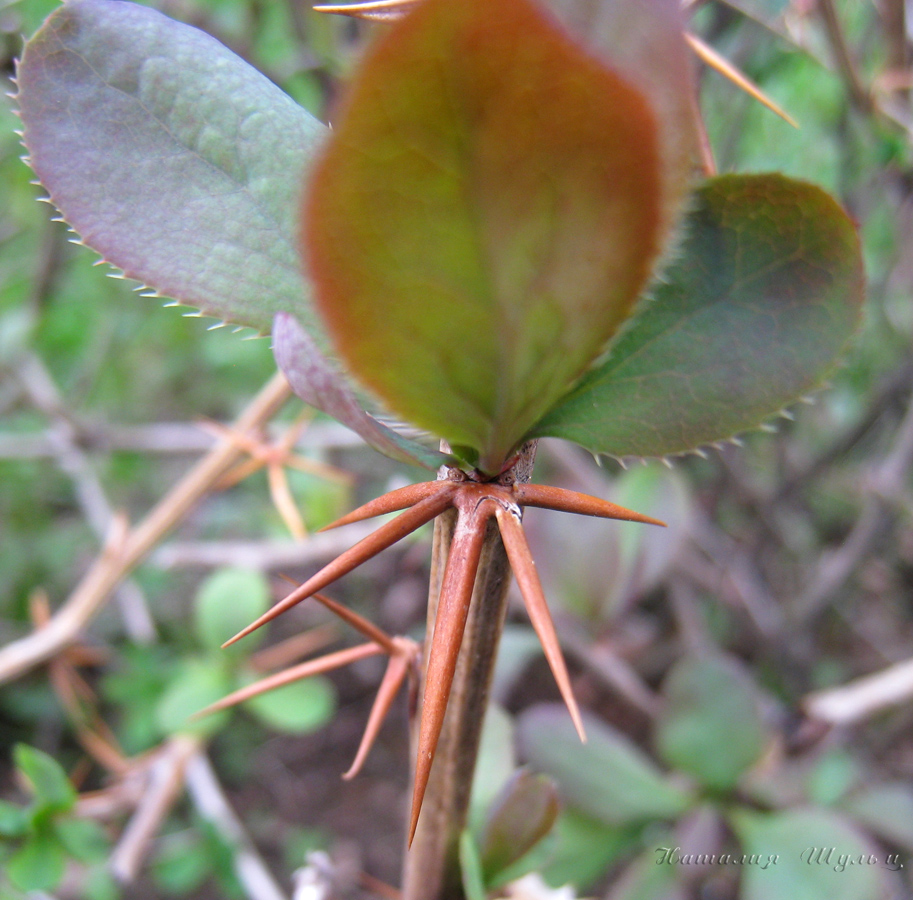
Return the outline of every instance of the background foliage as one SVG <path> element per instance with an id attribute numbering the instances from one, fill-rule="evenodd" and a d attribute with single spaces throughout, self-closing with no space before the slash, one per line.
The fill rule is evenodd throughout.
<path id="1" fill-rule="evenodd" d="M 666 532 L 528 513 L 537 559 L 571 659 L 577 694 L 593 715 L 590 744 L 581 748 L 550 705 L 556 694 L 521 613 L 506 633 L 492 718 L 475 806 L 478 842 L 503 779 L 521 762 L 556 779 L 564 806 L 555 828 L 528 859 L 550 883 L 616 899 L 639 897 L 908 897 L 913 891 L 913 749 L 909 678 L 906 700 L 834 727 L 808 696 L 910 658 L 913 634 L 910 466 L 913 456 L 910 241 L 913 224 L 909 45 L 895 18 L 901 3 L 721 2 L 693 3 L 693 27 L 801 122 L 797 131 L 710 71 L 702 74 L 702 105 L 720 171 L 780 171 L 821 184 L 840 198 L 861 226 L 870 282 L 865 328 L 829 390 L 744 444 L 626 472 L 556 443 L 541 450 L 537 480 L 588 491 L 672 522 Z M 57 897 L 242 897 L 236 863 L 256 851 L 286 891 L 307 850 L 325 849 L 340 892 L 370 891 L 359 872 L 397 883 L 406 773 L 405 708 L 386 729 L 362 776 L 348 784 L 337 779 L 350 762 L 381 669 L 369 659 L 326 682 L 308 682 L 297 696 L 210 720 L 188 734 L 184 717 L 268 665 L 266 646 L 220 654 L 220 610 L 257 609 L 283 592 L 275 573 L 305 576 L 331 547 L 291 541 L 260 471 L 202 503 L 120 590 L 77 647 L 0 691 L 1 898 L 15 898 L 45 878 Z M 46 597 L 56 607 L 97 555 L 113 509 L 140 519 L 214 438 L 198 421 L 230 422 L 274 369 L 269 348 L 134 296 L 124 282 L 110 279 L 35 199 L 8 104 L 0 112 L 0 462 L 0 638 L 4 644 L 28 632 Z M 212 32 L 324 120 L 366 29 L 280 0 L 181 0 L 158 8 Z M 415 474 L 362 447 L 342 429 L 318 417 L 300 433 L 298 453 L 352 472 L 353 482 L 285 469 L 309 529 Z M 337 596 L 396 634 L 422 631 L 428 534 L 349 577 Z M 107 873 L 110 859 L 126 867 L 125 826 L 138 802 L 158 791 L 151 766 L 196 753 L 207 745 L 210 780 L 193 767 L 158 830 L 141 841 L 137 879 L 124 890 Z M 0 2 L 0 53 L 8 76 L 21 42 L 57 4 L 40 0 Z M 783 853 L 776 867 L 657 865 L 657 847 L 699 852 Z M 307 608 L 274 627 L 270 647 L 304 630 L 311 649 L 353 636 Z M 813 845 L 873 855 L 879 862 L 842 871 L 798 859 Z M 240 837 L 212 807 L 228 800 L 247 832 Z M 278 437 L 301 410 L 291 402 L 272 431 Z M 839 17 L 840 34 L 826 28 L 828 9 Z M 483 866 L 483 882 L 508 877 Z M 108 757 L 94 738 L 121 751 Z M 81 694 L 76 669 L 92 692 Z"/>

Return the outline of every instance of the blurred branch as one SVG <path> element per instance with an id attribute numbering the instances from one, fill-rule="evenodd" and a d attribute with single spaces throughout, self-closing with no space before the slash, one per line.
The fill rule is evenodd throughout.
<path id="1" fill-rule="evenodd" d="M 49 434 L 58 466 L 71 480 L 74 486 L 78 503 L 91 529 L 103 541 L 110 530 L 114 514 L 101 482 L 90 461 L 78 445 L 76 430 L 67 416 L 65 404 L 49 372 L 40 357 L 31 352 L 20 362 L 17 377 L 32 404 L 52 420 L 53 424 Z M 117 587 L 115 594 L 128 635 L 136 642 L 149 643 L 155 639 L 155 627 L 142 591 L 134 581 L 127 579 Z"/>
<path id="2" fill-rule="evenodd" d="M 193 507 L 244 452 L 234 442 L 222 440 L 184 476 L 181 480 L 135 528 L 109 541 L 108 546 L 46 626 L 0 649 L 0 683 L 14 678 L 45 661 L 74 640 L 81 629 L 100 608 L 118 584 Z M 278 372 L 258 394 L 235 423 L 235 430 L 247 432 L 259 427 L 277 412 L 291 395 L 287 380 Z"/>
<path id="3" fill-rule="evenodd" d="M 143 425 L 110 425 L 102 423 L 92 423 L 91 428 L 69 419 L 78 446 L 85 452 L 114 452 L 118 451 L 167 454 L 195 454 L 207 452 L 219 443 L 219 439 L 196 424 L 177 422 L 166 422 Z M 56 446 L 52 428 L 42 432 L 26 434 L 0 434 L 0 459 L 30 459 L 55 456 Z M 300 449 L 339 449 L 363 446 L 363 441 L 357 435 L 336 422 L 319 422 L 309 425 L 306 435 L 295 446 Z M 269 429 L 268 434 L 278 434 L 278 429 Z"/>
<path id="4" fill-rule="evenodd" d="M 908 401 L 908 407 L 889 453 L 867 480 L 868 493 L 858 518 L 841 546 L 823 557 L 804 592 L 793 603 L 793 615 L 800 620 L 807 620 L 820 612 L 831 597 L 847 580 L 894 517 L 897 504 L 904 499 L 907 488 L 907 475 L 913 465 L 913 396 Z"/>
<path id="5" fill-rule="evenodd" d="M 840 687 L 816 692 L 804 698 L 803 705 L 810 716 L 838 725 L 849 725 L 868 717 L 886 707 L 910 701 L 913 697 L 913 659 L 890 666 L 883 671 L 860 678 Z"/>
<path id="6" fill-rule="evenodd" d="M 108 863 L 110 870 L 117 880 L 123 883 L 130 883 L 136 878 L 153 841 L 158 833 L 164 820 L 182 793 L 185 769 L 190 758 L 200 751 L 200 739 L 184 736 L 176 736 L 159 748 L 152 763 L 148 766 L 145 786 L 136 808 L 113 851 Z"/>
<path id="7" fill-rule="evenodd" d="M 831 49 L 836 67 L 847 89 L 851 103 L 862 113 L 869 116 L 874 110 L 873 99 L 868 89 L 864 86 L 856 64 L 849 47 L 833 0 L 817 0 L 817 5 Z"/>
<path id="8" fill-rule="evenodd" d="M 235 873 L 250 900 L 286 900 L 286 896 L 277 884 L 253 845 L 242 825 L 228 802 L 206 755 L 201 751 L 191 757 L 185 769 L 185 780 L 188 793 L 199 814 L 212 825 L 232 848 Z"/>
<path id="9" fill-rule="evenodd" d="M 166 570 L 184 567 L 202 567 L 209 568 L 227 565 L 258 568 L 268 570 L 306 565 L 333 557 L 370 534 L 376 527 L 376 523 L 354 523 L 339 531 L 319 532 L 309 537 L 306 542 L 289 540 L 241 541 L 197 541 L 175 542 L 159 547 L 149 559 L 152 564 Z"/>

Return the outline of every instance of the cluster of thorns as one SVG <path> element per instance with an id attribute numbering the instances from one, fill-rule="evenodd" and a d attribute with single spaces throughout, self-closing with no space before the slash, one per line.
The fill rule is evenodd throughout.
<path id="1" fill-rule="evenodd" d="M 448 469 L 446 477 L 394 490 L 362 506 L 329 525 L 326 530 L 397 511 L 401 513 L 329 563 L 224 645 L 232 644 L 311 596 L 360 631 L 369 642 L 288 668 L 237 691 L 202 712 L 213 712 L 285 684 L 374 655 L 387 653 L 389 660 L 354 761 L 342 778 L 350 779 L 358 773 L 398 692 L 408 675 L 413 686 L 417 683 L 419 646 L 405 637 L 392 637 L 358 615 L 318 592 L 449 509 L 458 513 L 444 573 L 438 607 L 427 658 L 411 813 L 410 844 L 416 828 L 448 702 L 488 524 L 494 517 L 532 624 L 581 740 L 585 740 L 582 722 L 554 626 L 521 521 L 521 508 L 530 506 L 605 518 L 662 525 L 659 521 L 595 497 L 560 488 L 515 482 L 510 472 L 488 481 L 480 474 Z"/>

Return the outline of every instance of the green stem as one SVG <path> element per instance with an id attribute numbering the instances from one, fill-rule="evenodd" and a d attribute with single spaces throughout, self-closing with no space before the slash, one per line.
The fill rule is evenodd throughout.
<path id="1" fill-rule="evenodd" d="M 510 569 L 496 523 L 493 517 L 489 522 L 449 702 L 415 837 L 405 859 L 403 899 L 408 900 L 463 900 L 458 853 L 459 837 L 466 824 L 472 781 L 498 645 L 506 616 Z M 434 531 L 427 625 L 426 634 L 432 634 L 444 570 L 456 520 L 456 512 L 451 510 L 437 518 Z M 530 481 L 537 444 L 526 444 L 506 477 L 525 483 Z M 446 470 L 438 477 L 449 477 Z"/>

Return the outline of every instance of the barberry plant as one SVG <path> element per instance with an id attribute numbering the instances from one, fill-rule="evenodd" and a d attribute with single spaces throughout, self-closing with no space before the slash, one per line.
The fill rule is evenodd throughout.
<path id="1" fill-rule="evenodd" d="M 410 899 L 462 890 L 457 861 L 486 697 L 512 570 L 578 735 L 584 737 L 583 723 L 521 520 L 526 505 L 654 525 L 663 523 L 596 498 L 530 482 L 537 439 L 550 436 L 573 441 L 600 456 L 664 457 L 728 439 L 820 386 L 859 323 L 863 267 L 853 222 L 820 188 L 773 173 L 699 178 L 699 134 L 686 40 L 676 0 L 442 0 L 374 4 L 375 14 L 398 19 L 368 47 L 330 131 L 213 38 L 139 5 L 106 0 L 71 0 L 28 43 L 17 73 L 18 103 L 30 165 L 79 239 L 153 295 L 167 297 L 222 320 L 271 333 L 277 362 L 299 397 L 350 427 L 381 453 L 440 474 L 374 500 L 334 524 L 341 525 L 388 513 L 400 513 L 318 572 L 229 642 L 238 640 L 428 522 L 437 519 L 428 633 L 423 659 L 406 885 Z M 358 763 L 393 697 L 413 669 L 415 645 L 387 637 L 360 620 L 369 653 L 386 652 L 391 659 Z M 320 669 L 311 666 L 228 697 L 223 705 Z"/>

